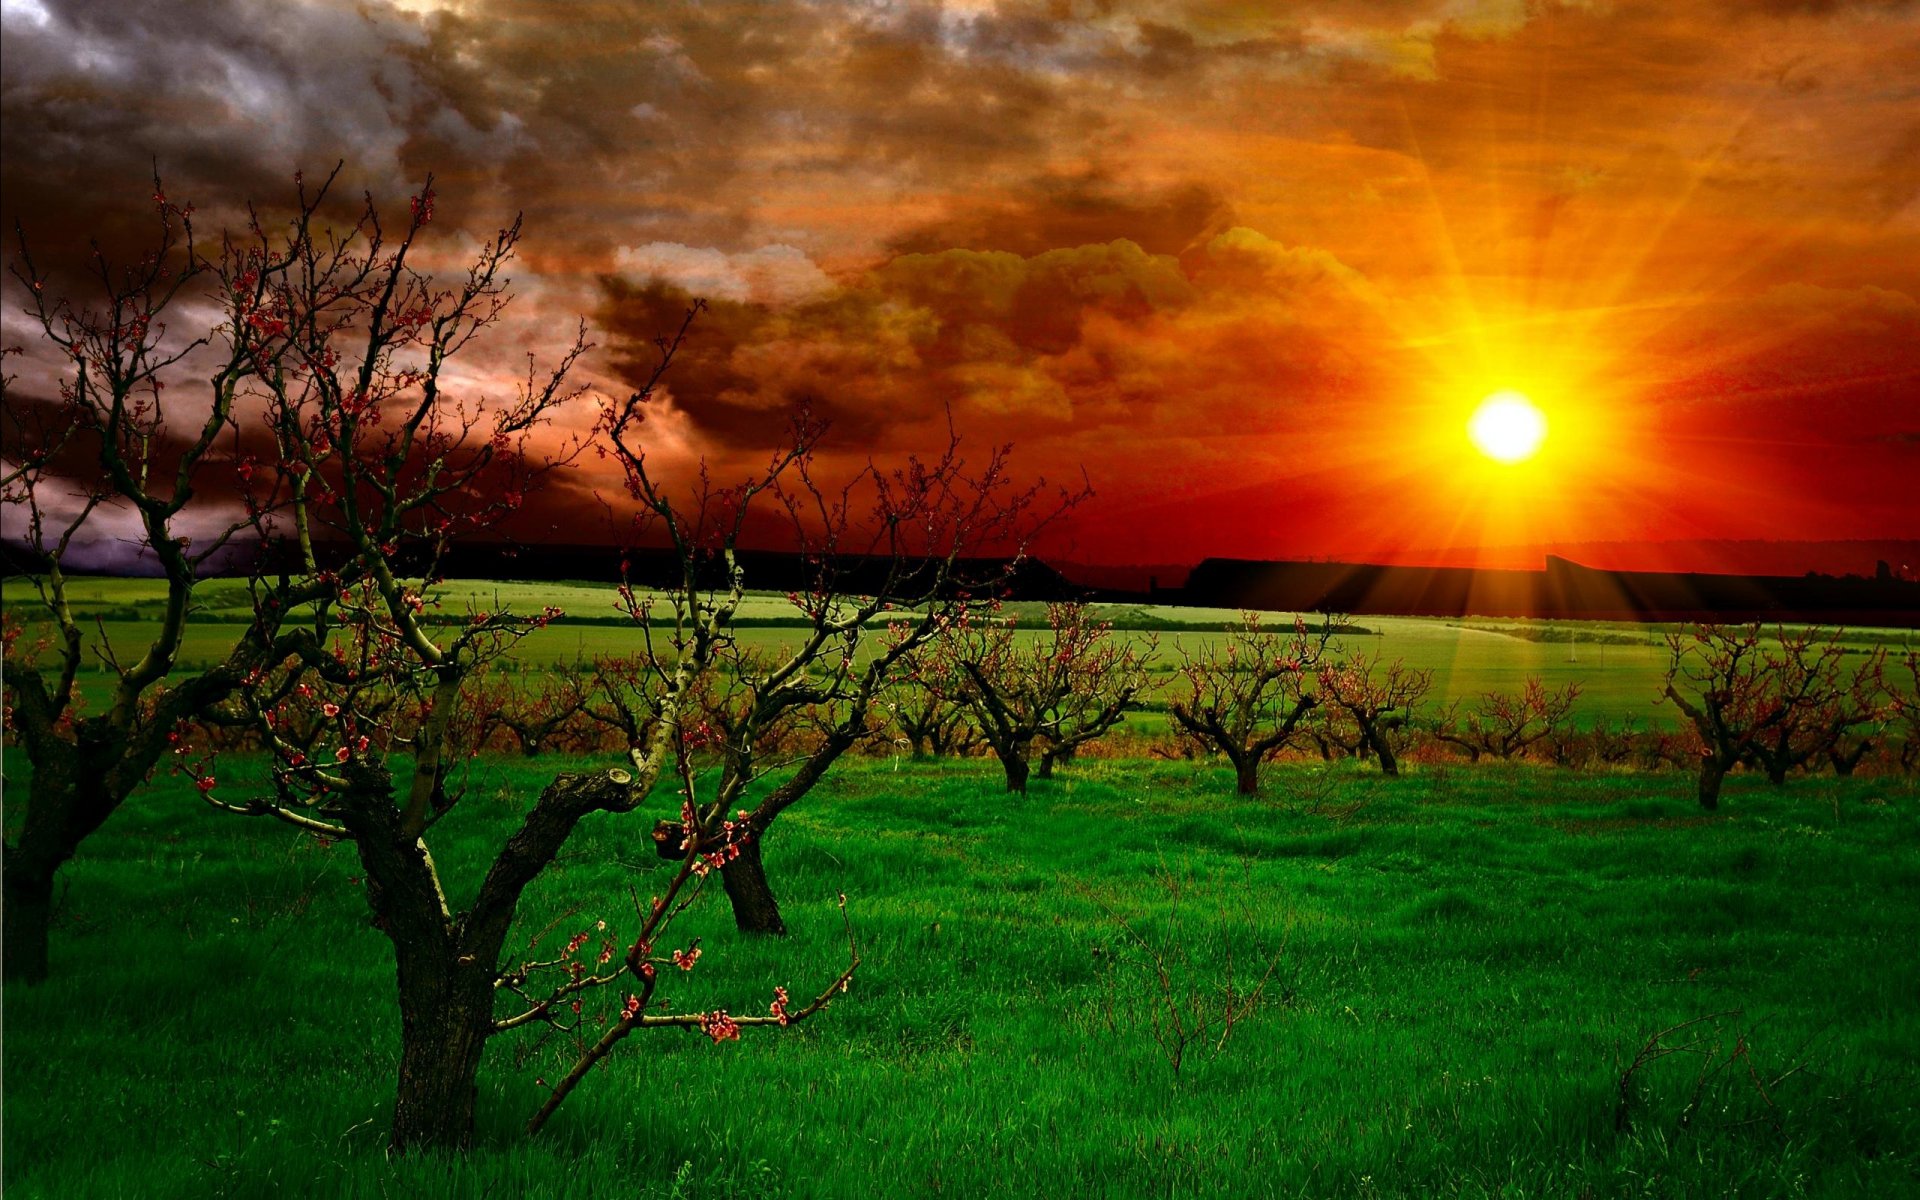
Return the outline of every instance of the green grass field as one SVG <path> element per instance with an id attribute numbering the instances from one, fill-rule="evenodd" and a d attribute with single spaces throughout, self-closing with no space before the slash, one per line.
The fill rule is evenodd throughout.
<path id="1" fill-rule="evenodd" d="M 1353 622 L 1367 632 L 1344 638 L 1345 645 L 1435 671 L 1434 703 L 1473 698 L 1488 691 L 1516 691 L 1527 678 L 1537 676 L 1553 687 L 1576 682 L 1584 689 L 1575 720 L 1635 718 L 1644 729 L 1676 726 L 1673 708 L 1654 704 L 1667 658 L 1659 627 L 1619 623 L 1365 616 Z M 527 667 L 586 661 L 598 655 L 638 653 L 645 647 L 641 631 L 618 620 L 611 588 L 599 585 L 450 581 L 440 592 L 444 611 L 536 611 L 548 603 L 566 608 L 567 618 L 520 641 L 513 657 Z M 72 605 L 96 644 L 101 630 L 125 658 L 134 658 L 160 612 L 161 591 L 152 580 L 82 578 L 72 583 Z M 1166 689 L 1175 682 L 1178 645 L 1199 649 L 1240 616 L 1230 610 L 1124 606 L 1104 610 L 1129 640 L 1156 639 L 1160 650 L 1154 686 L 1142 700 L 1150 710 L 1163 707 Z M 179 661 L 186 670 L 212 661 L 230 647 L 252 607 L 240 580 L 214 579 L 202 584 L 196 595 L 207 619 L 190 624 Z M 740 638 L 744 644 L 772 651 L 793 641 L 796 631 L 773 623 L 794 617 L 783 596 L 756 592 L 742 604 Z M 1850 630 L 1847 637 L 1861 646 L 1907 647 L 1920 638 L 1913 630 Z M 36 620 L 31 589 L 23 580 L 8 580 L 4 586 L 4 604 L 26 622 Z M 80 678 L 81 691 L 95 704 L 106 694 L 108 675 L 92 659 Z M 1044 627 L 1043 605 L 1018 603 L 1011 608 L 1025 628 Z M 1148 733 L 1165 726 L 1164 718 L 1149 710 L 1135 725 Z M 1268 614 L 1268 624 L 1291 625 L 1291 614 Z"/>
<path id="2" fill-rule="evenodd" d="M 496 1042 L 482 1076 L 480 1145 L 469 1158 L 390 1161 L 383 1150 L 397 1032 L 386 941 L 368 926 L 350 848 L 205 811 L 179 781 L 163 778 L 90 840 L 68 872 L 50 985 L 4 994 L 4 1184 L 7 1197 L 652 1197 L 1133 1196 L 1893 1197 L 1920 1186 L 1920 792 L 1898 780 L 1799 780 L 1782 791 L 1736 776 L 1717 816 L 1700 814 L 1679 774 L 1573 774 L 1540 768 L 1420 769 L 1404 780 L 1281 767 L 1261 800 L 1235 798 L 1225 770 L 1129 760 L 1089 761 L 1023 799 L 1004 796 L 991 763 L 889 763 L 852 763 L 775 828 L 766 855 L 795 936 L 742 944 L 717 893 L 689 916 L 708 953 L 676 1004 L 757 1011 L 777 982 L 810 995 L 845 955 L 833 896 L 847 892 L 866 962 L 849 995 L 804 1028 L 715 1047 L 695 1034 L 633 1038 L 534 1141 L 519 1135 L 554 1059 L 511 1035 Z M 660 873 L 639 815 L 587 824 L 521 913 L 529 930 L 572 908 L 567 927 L 620 918 Z M 1160 992 L 1116 914 L 1200 989 L 1257 976 L 1261 951 L 1285 947 L 1265 997 L 1222 1047 L 1196 1046 L 1176 1076 L 1151 1032 Z M 451 817 L 435 846 L 460 901 L 489 845 L 554 765 L 484 759 L 474 798 Z M 1721 1064 L 1701 1083 L 1699 1055 L 1675 1054 L 1634 1075 L 1626 1130 L 1615 1129 L 1622 1071 L 1657 1030 L 1720 1012 L 1691 1031 Z M 258 762 L 223 764 L 223 788 L 242 795 Z M 1161 873 L 1183 881 L 1177 916 Z"/>

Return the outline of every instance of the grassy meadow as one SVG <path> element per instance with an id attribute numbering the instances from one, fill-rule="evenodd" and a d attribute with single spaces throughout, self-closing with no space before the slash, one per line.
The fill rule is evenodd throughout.
<path id="1" fill-rule="evenodd" d="M 59 912 L 53 983 L 4 995 L 4 1186 L 7 1197 L 654 1197 L 1131 1196 L 1890 1197 L 1920 1190 L 1920 801 L 1910 781 L 1801 779 L 1780 790 L 1736 776 L 1717 815 L 1701 814 L 1679 774 L 1571 773 L 1536 767 L 1422 768 L 1396 783 L 1356 768 L 1276 767 L 1261 798 L 1236 798 L 1226 770 L 1180 763 L 1096 759 L 1010 798 L 991 763 L 863 760 L 841 770 L 773 830 L 765 853 L 794 936 L 742 943 L 716 888 L 677 931 L 705 937 L 701 968 L 666 991 L 677 1007 L 760 1011 L 776 983 L 810 996 L 846 956 L 834 896 L 847 893 L 864 963 L 850 993 L 804 1027 L 718 1046 L 673 1030 L 634 1037 L 532 1141 L 519 1133 L 557 1059 L 535 1036 L 498 1038 L 483 1069 L 479 1145 L 469 1158 L 388 1160 L 383 1148 L 398 1037 L 386 940 L 369 928 L 350 847 L 204 810 L 183 781 L 163 777 L 82 848 Z M 621 926 L 662 875 L 642 814 L 589 821 L 522 907 L 523 929 Z M 485 759 L 436 843 L 457 906 L 525 798 L 566 763 Z M 1189 1046 L 1177 1073 L 1156 1031 L 1172 1013 L 1151 963 L 1166 961 L 1183 1015 L 1270 978 L 1223 1044 L 1212 1031 Z M 221 766 L 222 793 L 239 799 L 263 766 L 243 756 Z M 1654 1034 L 1687 1022 L 1660 1059 L 1622 1075 Z M 7 755 L 10 788 L 26 767 Z"/>

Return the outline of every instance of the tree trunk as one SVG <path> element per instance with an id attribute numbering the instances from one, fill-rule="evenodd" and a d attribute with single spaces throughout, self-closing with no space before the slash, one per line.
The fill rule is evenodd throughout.
<path id="1" fill-rule="evenodd" d="M 721 868 L 722 882 L 732 907 L 738 930 L 743 933 L 785 936 L 788 931 L 768 882 L 762 857 L 762 842 L 767 832 L 763 830 L 740 844 L 738 856 Z"/>
<path id="2" fill-rule="evenodd" d="M 83 743 L 60 754 L 67 762 L 36 762 L 28 791 L 24 824 L 16 845 L 4 847 L 4 901 L 0 973 L 6 983 L 37 984 L 49 975 L 49 936 L 53 894 L 58 872 L 88 836 L 94 834 L 119 804 L 100 775 L 86 769 L 109 761 L 99 747 Z"/>
<path id="3" fill-rule="evenodd" d="M 1383 775 L 1390 777 L 1398 777 L 1399 773 L 1396 757 L 1385 734 L 1370 728 L 1366 732 L 1366 744 L 1370 746 L 1377 757 Z"/>
<path id="4" fill-rule="evenodd" d="M 1042 751 L 1035 773 L 1036 778 L 1044 780 L 1052 780 L 1055 763 L 1055 752 L 1049 749 Z"/>
<path id="5" fill-rule="evenodd" d="M 1259 771 L 1260 761 L 1257 756 L 1249 756 L 1235 762 L 1237 794 L 1247 796 L 1257 795 L 1259 786 Z"/>
<path id="6" fill-rule="evenodd" d="M 1717 809 L 1722 783 L 1728 769 L 1712 759 L 1707 759 L 1702 762 L 1698 785 L 1698 799 L 1701 807 L 1709 811 Z"/>
<path id="7" fill-rule="evenodd" d="M 0 928 L 4 935 L 4 983 L 8 986 L 43 983 L 49 975 L 48 950 L 54 876 L 51 870 L 40 870 L 26 864 L 8 847 L 4 873 L 4 909 L 0 913 Z"/>
<path id="8" fill-rule="evenodd" d="M 996 751 L 1005 771 L 1007 793 L 1026 794 L 1029 772 L 1029 765 L 1025 746 L 1006 751 L 996 747 Z"/>
<path id="9" fill-rule="evenodd" d="M 489 971 L 477 964 L 417 964 L 409 968 L 402 953 L 399 996 L 402 1022 L 402 1049 L 390 1146 L 396 1154 L 418 1149 L 466 1150 L 472 1145 L 479 1068 L 492 1027 L 493 989 Z"/>
<path id="10" fill-rule="evenodd" d="M 1844 778 L 1851 777 L 1872 746 L 1872 742 L 1863 742 L 1850 752 L 1844 752 L 1837 749 L 1829 749 L 1828 756 L 1836 777 Z"/>
<path id="11" fill-rule="evenodd" d="M 1789 768 L 1788 764 L 1784 756 L 1778 759 L 1769 760 L 1767 764 L 1767 776 L 1769 783 L 1776 787 L 1781 787 L 1785 785 Z"/>

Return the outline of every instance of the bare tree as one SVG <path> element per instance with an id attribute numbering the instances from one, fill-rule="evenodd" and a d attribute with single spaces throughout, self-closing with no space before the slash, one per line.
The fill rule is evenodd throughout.
<path id="1" fill-rule="evenodd" d="M 952 755 L 963 756 L 972 752 L 981 744 L 978 731 L 972 726 L 966 708 L 952 698 L 956 690 L 951 681 L 928 686 L 902 679 L 894 685 L 887 703 L 900 737 L 908 745 L 915 760 Z M 909 676 L 939 668 L 916 659 L 906 668 Z M 923 655 L 924 660 L 935 656 Z"/>
<path id="2" fill-rule="evenodd" d="M 1400 658 L 1382 667 L 1380 651 L 1368 656 L 1355 653 L 1321 667 L 1318 677 L 1319 699 L 1331 722 L 1343 720 L 1352 730 L 1351 749 L 1356 753 L 1367 752 L 1375 756 L 1384 775 L 1399 775 L 1395 737 L 1411 723 L 1416 707 L 1432 688 L 1433 670 L 1410 668 Z"/>
<path id="3" fill-rule="evenodd" d="M 777 490 L 806 564 L 806 583 L 786 597 L 806 621 L 794 643 L 770 654 L 725 648 L 724 695 L 708 712 L 722 767 L 717 797 L 724 812 L 748 803 L 748 787 L 777 769 L 786 773 L 749 807 L 742 823 L 749 837 L 721 874 L 739 930 L 780 935 L 787 931 L 766 874 L 761 848 L 777 817 L 808 795 L 845 752 L 884 733 L 888 715 L 881 697 L 905 676 L 918 651 L 973 609 L 976 597 L 1003 587 L 1032 532 L 1079 497 L 1062 492 L 1055 507 L 1040 511 L 1044 482 L 1017 487 L 1008 476 L 1006 448 L 993 449 L 979 466 L 970 465 L 952 434 L 941 454 L 888 471 L 871 466 L 831 492 L 816 480 L 809 458 L 801 456 Z M 984 548 L 1013 546 L 1013 555 L 994 559 L 969 558 Z M 644 462 L 616 446 L 631 473 L 644 471 Z"/>
<path id="4" fill-rule="evenodd" d="M 1888 727 L 1897 731 L 1899 736 L 1898 763 L 1903 772 L 1911 773 L 1920 768 L 1920 650 L 1907 649 L 1896 661 L 1898 670 L 1890 675 L 1887 686 Z"/>
<path id="5" fill-rule="evenodd" d="M 1780 698 L 1793 697 L 1786 717 L 1754 739 L 1748 761 L 1766 774 L 1773 786 L 1781 786 L 1792 771 L 1825 762 L 1841 775 L 1848 775 L 1873 746 L 1876 733 L 1869 728 L 1881 720 L 1885 703 L 1885 652 L 1877 648 L 1862 654 L 1850 654 L 1836 635 L 1823 643 L 1812 630 L 1780 638 L 1773 656 L 1774 666 L 1769 688 Z"/>
<path id="6" fill-rule="evenodd" d="M 1461 714 L 1457 703 L 1450 705 L 1432 721 L 1433 735 L 1440 740 L 1464 749 L 1476 764 L 1484 753 L 1506 761 L 1522 755 L 1535 744 L 1557 738 L 1566 728 L 1581 690 L 1576 682 L 1551 690 L 1538 677 L 1527 678 L 1520 693 L 1484 692 L 1473 709 Z"/>
<path id="7" fill-rule="evenodd" d="M 717 1037 L 745 1024 L 722 1015 L 662 1012 L 654 951 L 689 885 L 738 855 L 747 835 L 695 789 L 684 717 L 697 684 L 718 662 L 745 587 L 733 548 L 750 505 L 811 449 L 804 439 L 779 448 L 762 471 L 730 489 L 705 483 L 681 506 L 642 476 L 632 496 L 670 534 L 681 576 L 670 593 L 670 653 L 648 656 L 654 711 L 625 768 L 558 775 L 528 805 L 468 896 L 455 898 L 429 846 L 431 832 L 465 799 L 475 682 L 521 638 L 558 615 L 473 610 L 448 620 L 430 593 L 451 540 L 510 515 L 534 484 L 578 450 L 570 443 L 537 455 L 534 435 L 582 392 L 567 377 L 586 347 L 583 330 L 549 370 L 530 366 L 518 393 L 500 402 L 452 392 L 444 364 L 496 323 L 507 299 L 503 272 L 520 238 L 517 222 L 480 247 L 463 279 L 447 287 L 412 269 L 409 254 L 435 206 L 431 182 L 413 201 L 404 236 L 391 242 L 372 203 L 346 232 L 315 236 L 307 203 L 288 237 L 290 264 L 266 297 L 275 318 L 246 335 L 257 355 L 286 365 L 255 380 L 292 490 L 284 519 L 299 572 L 329 589 L 297 617 L 305 636 L 282 665 L 242 679 L 237 706 L 273 757 L 270 795 L 228 799 L 211 773 L 200 780 L 206 802 L 225 811 L 272 818 L 352 845 L 361 862 L 370 914 L 394 952 L 401 1045 L 391 1137 L 393 1149 L 466 1146 L 472 1135 L 477 1074 L 491 1038 L 529 1025 L 566 1025 L 582 992 L 630 981 L 635 991 L 608 1032 L 607 1050 L 636 1027 L 695 1024 Z M 618 969 L 595 972 L 569 954 L 546 964 L 509 955 L 505 946 L 526 888 L 547 869 L 585 816 L 636 812 L 663 773 L 681 778 L 688 831 L 669 896 L 636 914 L 641 925 Z M 599 440 L 631 446 L 652 387 L 600 412 Z M 621 605 L 652 634 L 650 606 L 623 587 Z M 669 366 L 686 326 L 663 344 L 655 382 Z M 262 568 L 252 579 L 263 604 L 274 572 Z M 726 581 L 717 594 L 699 578 L 709 565 Z M 543 964 L 562 975 L 541 988 Z M 578 1080 L 571 1071 L 555 1102 Z"/>
<path id="8" fill-rule="evenodd" d="M 595 682 L 582 668 L 556 663 L 530 680 L 523 673 L 497 670 L 481 673 L 471 683 L 461 708 L 479 724 L 470 739 L 476 746 L 487 747 L 498 734 L 509 735 L 525 757 L 537 757 L 549 749 L 576 750 L 588 748 L 598 728 L 587 712 Z"/>
<path id="9" fill-rule="evenodd" d="M 982 618 L 954 624 L 936 646 L 943 663 L 920 682 L 954 687 L 953 698 L 967 705 L 982 736 L 1002 763 L 1008 792 L 1026 792 L 1035 742 L 1043 744 L 1043 765 L 1112 729 L 1147 683 L 1146 664 L 1154 648 L 1150 639 L 1142 648 L 1112 638 L 1110 624 L 1096 619 L 1084 602 L 1048 603 L 1047 630 L 1030 639 L 1021 637 L 1013 622 Z"/>
<path id="10" fill-rule="evenodd" d="M 1225 755 L 1234 767 L 1238 794 L 1257 794 L 1261 763 L 1292 741 L 1300 722 L 1320 702 L 1312 689 L 1337 624 L 1330 616 L 1314 631 L 1299 617 L 1288 635 L 1264 629 L 1256 612 L 1243 613 L 1243 626 L 1196 653 L 1179 646 L 1181 689 L 1170 702 L 1170 712 L 1179 726 L 1202 744 Z"/>
<path id="11" fill-rule="evenodd" d="M 1853 713 L 1841 700 L 1852 686 L 1844 667 L 1845 649 L 1836 635 L 1815 628 L 1793 631 L 1781 628 L 1769 639 L 1756 623 L 1742 626 L 1701 625 L 1668 635 L 1669 660 L 1661 694 L 1686 717 L 1697 740 L 1698 799 L 1702 809 L 1716 809 L 1725 775 L 1740 763 L 1756 763 L 1782 780 L 1799 754 L 1821 752 L 1813 743 L 1824 738 L 1839 717 Z"/>

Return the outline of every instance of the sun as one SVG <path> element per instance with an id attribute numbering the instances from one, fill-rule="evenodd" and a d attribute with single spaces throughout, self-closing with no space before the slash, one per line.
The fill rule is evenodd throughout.
<path id="1" fill-rule="evenodd" d="M 1528 459 L 1538 451 L 1547 434 L 1546 416 L 1525 396 L 1515 391 L 1500 391 L 1487 396 L 1479 405 L 1468 422 L 1467 431 L 1474 444 L 1488 457 L 1501 463 L 1517 463 Z"/>

